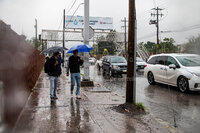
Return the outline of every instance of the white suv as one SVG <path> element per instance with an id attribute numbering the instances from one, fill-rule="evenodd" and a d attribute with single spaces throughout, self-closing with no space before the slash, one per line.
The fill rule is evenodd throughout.
<path id="1" fill-rule="evenodd" d="M 200 91 L 200 55 L 190 54 L 160 54 L 158 55 L 154 55 L 150 57 L 144 70 L 144 74 L 146 78 L 147 77 L 149 84 L 153 84 L 156 82 L 162 83 L 178 87 L 181 92 L 185 92 L 189 90 L 191 90 L 196 91 L 194 90 Z"/>

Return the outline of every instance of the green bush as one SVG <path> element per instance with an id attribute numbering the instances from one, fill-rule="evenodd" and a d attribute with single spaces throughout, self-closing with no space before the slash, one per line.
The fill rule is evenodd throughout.
<path id="1" fill-rule="evenodd" d="M 146 107 L 142 104 L 144 103 L 138 102 L 140 103 L 136 103 L 136 105 L 135 105 L 137 109 L 140 109 L 144 111 L 146 110 Z"/>

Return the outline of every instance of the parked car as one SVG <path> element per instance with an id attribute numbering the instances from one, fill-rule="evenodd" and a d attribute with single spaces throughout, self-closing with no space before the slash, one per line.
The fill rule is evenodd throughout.
<path id="1" fill-rule="evenodd" d="M 186 92 L 189 90 L 195 90 L 200 91 L 200 55 L 190 54 L 161 54 L 157 55 L 151 56 L 147 63 L 147 65 L 144 70 L 144 74 L 145 76 L 148 80 L 149 84 L 153 84 L 156 82 L 167 84 L 169 85 L 178 87 L 181 92 Z"/>
<path id="2" fill-rule="evenodd" d="M 120 56 L 107 56 L 103 58 L 103 64 L 102 62 L 103 75 L 106 75 L 104 74 L 109 73 L 110 76 L 119 75 L 122 77 L 122 74 L 127 72 L 127 62 L 125 58 Z"/>
<path id="3" fill-rule="evenodd" d="M 136 59 L 136 71 L 141 70 L 143 70 L 146 66 L 146 62 L 142 59 L 138 57 Z"/>
<path id="4" fill-rule="evenodd" d="M 102 68 L 103 56 L 102 58 L 96 61 L 97 66 L 99 71 L 100 71 L 101 67 Z"/>
<path id="5" fill-rule="evenodd" d="M 96 60 L 94 57 L 90 57 L 89 59 L 89 63 L 93 65 L 95 64 Z"/>

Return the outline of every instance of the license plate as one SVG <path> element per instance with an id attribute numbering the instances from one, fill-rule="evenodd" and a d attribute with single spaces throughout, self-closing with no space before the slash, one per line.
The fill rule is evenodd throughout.
<path id="1" fill-rule="evenodd" d="M 127 70 L 123 70 L 123 72 L 127 72 Z"/>

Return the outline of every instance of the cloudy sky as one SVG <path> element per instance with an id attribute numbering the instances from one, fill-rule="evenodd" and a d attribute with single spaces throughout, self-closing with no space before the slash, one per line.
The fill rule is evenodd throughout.
<path id="1" fill-rule="evenodd" d="M 136 0 L 138 25 L 138 42 L 144 41 L 156 41 L 156 30 L 155 25 L 149 25 L 151 9 L 158 6 L 164 9 L 163 12 L 165 15 L 160 22 L 160 31 L 172 31 L 169 33 L 161 33 L 161 38 L 168 37 L 173 37 L 178 45 L 185 42 L 192 36 L 197 36 L 200 32 L 200 0 Z M 40 34 L 42 29 L 58 29 L 62 19 L 63 9 L 66 9 L 67 12 L 70 7 L 75 0 L 0 0 L 0 19 L 8 24 L 19 34 L 24 34 L 30 38 L 34 36 L 34 28 L 35 18 L 39 19 L 38 20 L 38 28 Z M 123 18 L 128 16 L 128 0 L 90 0 L 90 16 L 113 17 L 114 23 L 114 28 L 118 31 L 124 31 L 120 28 L 123 24 L 121 21 Z M 68 13 L 68 15 L 72 15 L 79 4 L 84 2 L 84 0 L 77 0 L 74 6 Z M 75 15 L 83 15 L 83 6 L 80 7 Z M 61 24 L 60 30 L 62 26 Z"/>

